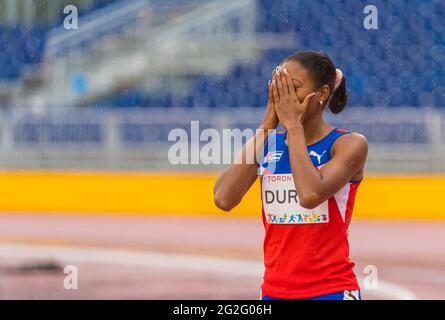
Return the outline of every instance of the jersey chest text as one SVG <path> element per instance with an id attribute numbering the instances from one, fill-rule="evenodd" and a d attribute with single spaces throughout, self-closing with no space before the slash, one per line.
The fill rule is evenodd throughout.
<path id="1" fill-rule="evenodd" d="M 301 206 L 295 187 L 292 174 L 266 174 L 261 177 L 262 181 L 262 196 L 263 208 L 266 219 L 267 222 L 271 224 L 310 224 L 329 223 L 328 200 L 318 206 L 312 209 L 308 209 Z"/>

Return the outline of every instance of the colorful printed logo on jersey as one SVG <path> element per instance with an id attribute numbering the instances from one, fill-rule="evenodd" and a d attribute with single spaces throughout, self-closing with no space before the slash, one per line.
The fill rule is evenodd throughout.
<path id="1" fill-rule="evenodd" d="M 278 162 L 280 160 L 283 153 L 283 151 L 274 151 L 272 152 L 268 152 L 265 157 L 264 160 L 264 162 Z"/>
<path id="2" fill-rule="evenodd" d="M 322 157 L 326 152 L 326 150 L 321 153 L 320 155 L 314 151 L 312 149 L 309 153 L 310 156 L 315 156 L 317 158 L 318 162 L 319 165 L 321 163 L 321 159 Z"/>
<path id="3" fill-rule="evenodd" d="M 328 214 L 322 214 L 315 212 L 313 212 L 309 214 L 306 213 L 302 214 L 282 214 L 284 215 L 268 213 L 267 212 L 266 217 L 267 222 L 271 224 L 308 224 L 321 223 L 325 223 L 329 222 Z"/>

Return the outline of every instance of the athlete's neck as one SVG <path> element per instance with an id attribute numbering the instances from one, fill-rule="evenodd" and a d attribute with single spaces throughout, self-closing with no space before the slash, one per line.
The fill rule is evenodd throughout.
<path id="1" fill-rule="evenodd" d="M 326 135 L 332 131 L 333 127 L 324 121 L 322 114 L 322 112 L 310 118 L 305 118 L 303 122 L 304 133 L 307 146 L 310 145 L 320 140 L 326 136 Z"/>

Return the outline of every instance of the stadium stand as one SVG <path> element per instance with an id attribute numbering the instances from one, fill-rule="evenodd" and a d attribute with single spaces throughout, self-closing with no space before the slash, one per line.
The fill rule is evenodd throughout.
<path id="1" fill-rule="evenodd" d="M 142 107 L 200 106 L 207 107 L 218 107 L 263 106 L 266 100 L 264 88 L 274 66 L 292 52 L 303 50 L 321 50 L 327 52 L 345 72 L 350 94 L 349 106 L 424 106 L 445 107 L 445 95 L 445 1 L 439 0 L 408 2 L 403 0 L 375 1 L 375 5 L 379 8 L 379 30 L 367 30 L 363 28 L 363 9 L 366 1 L 348 0 L 321 0 L 316 3 L 310 0 L 292 1 L 277 1 L 257 0 L 256 30 L 259 34 L 288 32 L 294 34 L 297 45 L 295 49 L 263 49 L 260 59 L 252 59 L 252 63 L 240 63 L 231 67 L 224 75 L 202 74 L 194 77 L 192 88 L 183 92 L 148 90 L 142 85 L 137 83 L 116 90 L 91 102 L 91 106 Z M 0 62 L 5 68 L 0 69 L 0 79 L 19 79 L 24 66 L 41 62 L 44 48 L 43 35 L 51 28 L 35 25 L 0 26 L 0 36 L 2 47 Z M 178 9 L 177 1 L 163 2 L 151 1 L 162 8 Z M 91 12 L 115 1 L 98 1 L 84 13 Z M 400 18 L 408 14 L 412 17 L 408 21 Z"/>
<path id="2" fill-rule="evenodd" d="M 367 31 L 362 26 L 363 15 L 359 14 L 363 11 L 364 2 L 348 0 L 340 1 L 323 0 L 316 3 L 312 1 L 274 1 L 260 0 L 258 8 L 258 32 L 294 32 L 299 45 L 295 50 L 307 50 L 320 49 L 328 53 L 345 72 L 348 82 L 350 98 L 349 106 L 417 106 L 424 105 L 445 107 L 445 25 L 442 21 L 445 17 L 445 1 L 420 1 L 413 5 L 401 0 L 387 2 L 377 1 L 379 12 L 379 30 Z M 214 77 L 204 74 L 197 79 L 194 87 L 188 95 L 176 97 L 183 104 L 189 107 L 196 106 L 220 107 L 263 106 L 265 102 L 264 90 L 257 90 L 265 87 L 271 71 L 276 64 L 294 50 L 275 50 L 265 50 L 261 60 L 251 65 L 237 65 L 225 77 Z M 131 88 L 118 93 L 97 104 L 124 106 L 171 106 L 175 99 L 173 95 L 146 94 L 141 90 Z M 412 11 L 412 20 L 406 21 L 399 17 L 406 15 L 408 11 Z"/>

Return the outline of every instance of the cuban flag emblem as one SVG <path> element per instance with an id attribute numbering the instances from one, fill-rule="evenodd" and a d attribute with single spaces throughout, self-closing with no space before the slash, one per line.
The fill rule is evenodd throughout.
<path id="1" fill-rule="evenodd" d="M 268 152 L 265 157 L 264 160 L 264 162 L 278 162 L 280 159 L 283 153 L 283 151 L 275 151 L 273 152 Z"/>

